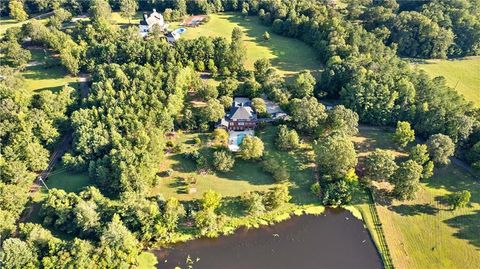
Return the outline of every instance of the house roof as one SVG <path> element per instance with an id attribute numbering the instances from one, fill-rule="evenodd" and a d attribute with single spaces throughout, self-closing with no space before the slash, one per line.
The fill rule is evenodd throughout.
<path id="1" fill-rule="evenodd" d="M 145 13 L 144 16 L 144 18 L 141 22 L 140 20 L 140 25 L 145 25 L 152 26 L 156 24 L 163 26 L 164 24 L 164 20 L 163 16 L 154 9 L 153 8 L 153 13 L 151 13 L 148 17 Z"/>
<path id="2" fill-rule="evenodd" d="M 246 120 L 253 119 L 254 117 L 254 113 L 251 107 L 239 106 L 237 107 L 233 107 L 230 113 L 230 119 L 235 120 Z"/>

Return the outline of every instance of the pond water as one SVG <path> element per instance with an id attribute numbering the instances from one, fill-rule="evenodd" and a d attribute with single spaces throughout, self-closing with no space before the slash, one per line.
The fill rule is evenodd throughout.
<path id="1" fill-rule="evenodd" d="M 186 261 L 189 254 L 193 263 L 193 269 L 268 269 L 272 268 L 281 269 L 353 268 L 358 269 L 363 268 L 368 269 L 383 268 L 381 259 L 367 230 L 363 227 L 363 223 L 347 211 L 338 209 L 328 209 L 321 216 L 306 215 L 292 218 L 273 226 L 263 227 L 259 229 L 239 229 L 235 234 L 214 239 L 199 239 L 175 245 L 170 249 L 165 249 L 154 251 L 158 259 L 157 268 L 174 268 L 178 266 L 182 268 L 188 268 Z"/>

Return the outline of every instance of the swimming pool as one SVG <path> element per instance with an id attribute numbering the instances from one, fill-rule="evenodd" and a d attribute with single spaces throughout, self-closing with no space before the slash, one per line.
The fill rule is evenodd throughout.
<path id="1" fill-rule="evenodd" d="M 187 31 L 186 30 L 185 28 L 178 28 L 180 29 L 176 29 L 172 32 L 179 34 L 182 34 Z"/>
<path id="2" fill-rule="evenodd" d="M 247 135 L 242 133 L 240 134 L 238 134 L 237 139 L 237 145 L 240 145 L 245 137 Z"/>

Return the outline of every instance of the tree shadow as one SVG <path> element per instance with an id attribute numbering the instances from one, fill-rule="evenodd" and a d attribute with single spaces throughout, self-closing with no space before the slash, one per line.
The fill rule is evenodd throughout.
<path id="1" fill-rule="evenodd" d="M 229 217 L 237 218 L 246 216 L 245 209 L 241 201 L 240 197 L 224 197 L 222 200 L 221 206 L 219 208 L 219 212 Z"/>
<path id="2" fill-rule="evenodd" d="M 385 206 L 389 206 L 392 204 L 393 200 L 393 198 L 390 191 L 386 189 L 382 189 L 374 187 L 373 188 L 375 198 L 375 202 L 376 202 L 380 205 Z"/>
<path id="3" fill-rule="evenodd" d="M 170 158 L 175 161 L 177 161 L 172 165 L 172 169 L 179 172 L 187 173 L 191 173 L 196 171 L 196 165 L 194 161 L 189 159 L 184 159 L 186 158 L 181 155 L 183 154 L 175 154 L 170 157 Z"/>
<path id="4" fill-rule="evenodd" d="M 445 189 L 450 192 L 456 192 L 460 191 L 467 190 L 471 193 L 471 202 L 476 203 L 480 203 L 480 181 L 476 179 L 471 175 L 463 170 L 459 166 L 452 162 L 451 164 L 435 169 L 435 173 L 433 177 L 426 182 L 427 186 L 432 188 L 439 189 Z"/>
<path id="5" fill-rule="evenodd" d="M 403 216 L 413 216 L 423 214 L 434 215 L 438 213 L 439 209 L 434 207 L 427 203 L 424 204 L 406 205 L 389 206 L 389 209 Z"/>
<path id="6" fill-rule="evenodd" d="M 449 219 L 443 221 L 450 226 L 458 230 L 453 234 L 458 238 L 468 240 L 470 244 L 474 245 L 475 247 L 480 248 L 480 210 L 476 210 L 473 214 L 462 215 Z"/>
<path id="7" fill-rule="evenodd" d="M 225 13 L 222 17 L 233 23 L 237 24 L 245 29 L 246 35 L 251 41 L 256 43 L 258 46 L 265 47 L 276 57 L 271 60 L 272 65 L 283 71 L 292 72 L 296 72 L 307 69 L 314 71 L 316 76 L 318 76 L 319 70 L 323 68 L 319 60 L 313 55 L 316 55 L 312 48 L 303 42 L 297 39 L 281 36 L 273 33 L 271 28 L 263 25 L 257 17 L 243 17 L 237 14 L 229 13 Z M 267 41 L 264 40 L 262 36 L 265 31 L 268 31 L 271 35 L 271 39 Z M 306 50 L 311 50 L 313 57 L 304 56 Z M 303 60 L 296 60 L 299 58 L 306 58 Z"/>

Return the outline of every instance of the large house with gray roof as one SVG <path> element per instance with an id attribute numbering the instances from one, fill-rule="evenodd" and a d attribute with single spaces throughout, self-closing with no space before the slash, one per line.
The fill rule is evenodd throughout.
<path id="1" fill-rule="evenodd" d="M 157 12 L 154 8 L 153 11 L 150 15 L 145 14 L 144 12 L 143 18 L 144 19 L 140 21 L 139 28 L 140 35 L 144 37 L 148 35 L 148 34 L 152 29 L 155 25 L 158 25 L 162 31 L 166 30 L 168 26 L 165 22 L 163 17 L 161 13 Z"/>
<path id="2" fill-rule="evenodd" d="M 224 128 L 230 131 L 242 131 L 248 129 L 252 129 L 256 127 L 257 121 L 257 115 L 254 109 L 252 108 L 250 99 L 242 97 L 235 97 L 231 108 L 229 112 L 217 125 L 217 127 Z"/>

